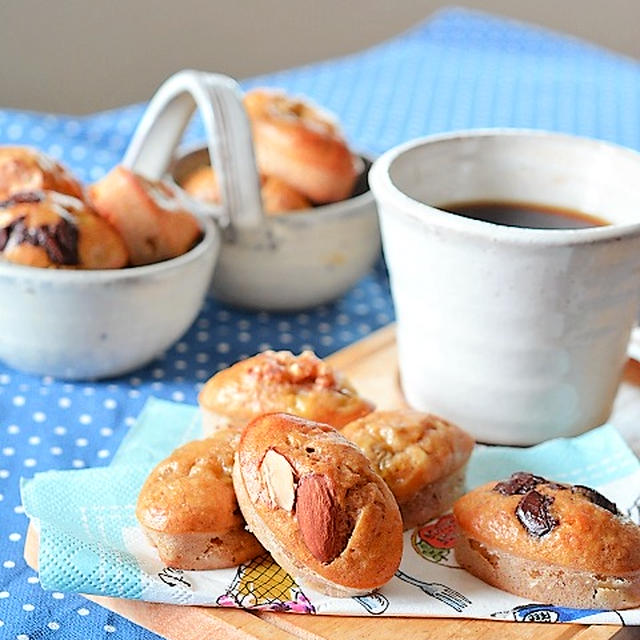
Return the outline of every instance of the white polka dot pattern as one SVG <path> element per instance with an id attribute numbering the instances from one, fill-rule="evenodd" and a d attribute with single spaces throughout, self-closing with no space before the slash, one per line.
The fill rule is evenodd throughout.
<path id="1" fill-rule="evenodd" d="M 49 377 L 35 378 L 0 367 L 0 636 L 20 640 L 82 637 L 90 640 L 152 638 L 156 636 L 76 595 L 42 591 L 37 576 L 23 563 L 22 550 L 27 523 L 19 498 L 19 478 L 45 470 L 107 465 L 150 394 L 177 402 L 195 403 L 199 389 L 210 375 L 244 356 L 269 348 L 299 350 L 310 348 L 323 356 L 363 337 L 394 319 L 384 264 L 380 264 L 350 292 L 334 304 L 287 316 L 231 310 L 209 299 L 188 334 L 157 361 L 142 370 L 118 380 L 88 384 L 68 384 Z M 640 148 L 640 71 L 637 64 L 572 39 L 565 39 L 541 30 L 461 10 L 451 10 L 392 41 L 358 55 L 253 79 L 244 86 L 271 85 L 309 96 L 338 114 L 348 137 L 358 149 L 375 155 L 411 137 L 459 128 L 511 126 L 553 129 L 607 139 L 632 147 Z M 135 105 L 82 118 L 0 110 L 0 143 L 36 145 L 70 166 L 82 181 L 95 181 L 120 160 L 144 107 Z M 187 130 L 187 142 L 202 138 L 202 126 L 197 121 Z"/>

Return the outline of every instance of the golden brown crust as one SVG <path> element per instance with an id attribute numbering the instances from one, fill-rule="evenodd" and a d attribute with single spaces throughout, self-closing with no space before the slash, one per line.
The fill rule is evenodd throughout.
<path id="1" fill-rule="evenodd" d="M 262 175 L 261 180 L 261 194 L 264 212 L 271 215 L 307 209 L 312 206 L 309 200 L 284 181 L 272 176 Z M 196 199 L 217 204 L 221 202 L 221 197 L 216 173 L 210 165 L 199 167 L 185 177 L 181 185 L 184 190 Z"/>
<path id="2" fill-rule="evenodd" d="M 288 213 L 308 209 L 312 207 L 311 203 L 307 198 L 292 187 L 285 181 L 273 176 L 263 176 L 262 180 L 261 193 L 265 213 L 272 215 L 280 213 Z"/>
<path id="3" fill-rule="evenodd" d="M 122 235 L 134 265 L 142 265 L 156 262 L 182 255 L 196 244 L 202 233 L 201 227 L 196 217 L 186 209 L 174 190 L 165 182 L 148 180 L 118 165 L 107 175 L 88 189 L 91 202 L 98 213 L 110 222 Z"/>
<path id="4" fill-rule="evenodd" d="M 334 202 L 347 198 L 351 194 L 358 172 L 358 161 L 351 153 L 336 124 L 328 115 L 300 100 L 295 100 L 278 91 L 258 89 L 246 93 L 244 102 L 252 126 L 257 162 L 261 173 L 281 179 L 314 203 Z"/>
<path id="5" fill-rule="evenodd" d="M 375 411 L 345 426 L 342 430 L 343 435 L 357 444 L 372 462 L 375 468 L 389 486 L 396 499 L 401 503 L 410 500 L 417 492 L 457 471 L 467 463 L 474 445 L 473 439 L 459 427 L 437 416 L 412 410 L 397 410 L 393 411 Z"/>
<path id="6" fill-rule="evenodd" d="M 12 146 L 1 146 L 0 151 L 0 201 L 7 199 L 15 193 L 47 190 L 54 191 L 78 198 L 83 200 L 83 189 L 81 185 L 66 168 L 49 156 L 33 148 Z"/>
<path id="7" fill-rule="evenodd" d="M 185 191 L 195 198 L 204 202 L 217 203 L 221 203 L 221 198 L 219 186 L 216 173 L 210 165 L 203 165 L 198 167 L 186 176 L 182 181 L 180 185 Z"/>
<path id="8" fill-rule="evenodd" d="M 640 605 L 640 527 L 619 513 L 616 506 L 599 493 L 587 487 L 556 483 L 526 472 L 517 472 L 507 480 L 485 484 L 456 501 L 453 511 L 459 530 L 455 551 L 457 560 L 463 568 L 490 584 L 529 598 L 564 606 L 625 608 Z"/>
<path id="9" fill-rule="evenodd" d="M 243 519 L 238 510 L 233 490 L 231 477 L 234 451 L 239 439 L 238 433 L 230 430 L 221 430 L 209 438 L 190 442 L 178 448 L 168 457 L 157 465 L 148 477 L 139 495 L 137 507 L 138 518 L 142 524 L 156 530 L 172 533 L 216 530 L 220 531 L 243 526 Z"/>
<path id="10" fill-rule="evenodd" d="M 280 564 L 297 578 L 326 593 L 345 596 L 368 592 L 386 583 L 398 568 L 402 554 L 402 523 L 396 502 L 388 488 L 359 449 L 331 427 L 286 414 L 268 414 L 255 419 L 243 431 L 238 447 L 234 469 L 234 485 L 240 506 L 251 529 Z"/>
<path id="11" fill-rule="evenodd" d="M 455 548 L 456 561 L 464 568 L 480 579 L 498 588 L 541 602 L 566 607 L 590 609 L 624 609 L 638 606 L 640 602 L 640 571 L 622 575 L 607 575 L 562 567 L 517 556 L 500 549 L 494 548 L 464 536 L 458 536 Z"/>
<path id="12" fill-rule="evenodd" d="M 157 547 L 162 559 L 171 566 L 185 568 L 218 568 L 243 562 L 262 552 L 262 548 L 253 536 L 245 530 L 245 523 L 238 506 L 231 479 L 234 451 L 240 435 L 235 431 L 221 429 L 213 437 L 188 443 L 178 448 L 167 458 L 158 464 L 148 477 L 139 494 L 135 515 L 149 538 Z"/>
<path id="13" fill-rule="evenodd" d="M 171 534 L 146 528 L 145 533 L 150 542 L 156 547 L 160 559 L 169 567 L 187 570 L 208 570 L 234 567 L 249 561 L 264 552 L 263 548 L 254 536 L 244 529 L 232 529 L 222 533 L 214 531 L 206 532 L 187 532 L 179 534 Z"/>
<path id="14" fill-rule="evenodd" d="M 272 412 L 286 412 L 340 428 L 349 422 L 370 412 L 373 408 L 372 404 L 360 397 L 347 380 L 309 350 L 297 356 L 288 351 L 275 352 L 269 350 L 242 361 L 216 374 L 206 383 L 199 396 L 199 402 L 204 412 L 214 414 L 217 420 L 239 428 L 260 414 Z"/>
<path id="15" fill-rule="evenodd" d="M 83 201 L 71 196 L 50 191 L 16 193 L 0 205 L 0 252 L 6 260 L 23 265 L 41 267 L 89 269 L 110 269 L 124 267 L 128 262 L 128 253 L 122 239 L 116 230 L 87 206 Z"/>

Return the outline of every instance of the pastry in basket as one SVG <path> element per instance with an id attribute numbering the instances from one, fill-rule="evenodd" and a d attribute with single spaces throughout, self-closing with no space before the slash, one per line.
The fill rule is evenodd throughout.
<path id="1" fill-rule="evenodd" d="M 15 193 L 48 190 L 55 191 L 82 199 L 83 195 L 83 188 L 70 172 L 54 159 L 35 149 L 29 147 L 7 146 L 0 146 L 0 201 L 6 200 Z"/>
<path id="2" fill-rule="evenodd" d="M 262 174 L 279 178 L 314 203 L 319 204 L 343 200 L 351 195 L 357 178 L 363 169 L 360 159 L 352 154 L 333 117 L 307 102 L 289 97 L 282 92 L 264 89 L 256 89 L 246 94 L 244 102 L 251 123 L 257 163 L 259 170 Z"/>
<path id="3" fill-rule="evenodd" d="M 146 535 L 155 546 L 162 561 L 172 568 L 200 570 L 232 567 L 248 561 L 264 551 L 254 536 L 245 529 L 245 522 L 239 510 L 231 479 L 234 450 L 240 435 L 236 431 L 222 430 L 210 438 L 190 442 L 177 449 L 167 458 L 158 464 L 148 477 L 139 495 L 136 511 L 136 515 Z"/>
<path id="4" fill-rule="evenodd" d="M 640 527 L 619 512 L 615 504 L 596 491 L 585 486 L 556 483 L 526 472 L 517 472 L 505 481 L 487 483 L 462 497 L 455 503 L 453 512 L 459 529 L 455 552 L 458 563 L 477 577 L 497 587 L 537 601 L 568 607 L 594 609 L 622 609 L 640 606 Z"/>
<path id="5" fill-rule="evenodd" d="M 198 241 L 202 233 L 201 226 L 197 219 L 185 206 L 174 189 L 163 181 L 151 181 L 121 166 L 117 166 L 103 178 L 89 188 L 89 197 L 94 208 L 118 230 L 124 239 L 134 266 L 152 263 L 179 256 L 193 247 Z"/>
<path id="6" fill-rule="evenodd" d="M 275 177 L 262 175 L 261 180 L 261 193 L 264 212 L 269 215 L 307 209 L 311 207 L 310 201 L 285 182 Z M 220 203 L 221 199 L 217 178 L 214 170 L 209 164 L 197 168 L 183 180 L 181 186 L 185 191 L 198 200 L 214 203 Z"/>
<path id="7" fill-rule="evenodd" d="M 278 563 L 299 582 L 325 594 L 340 597 L 363 595 L 385 584 L 397 571 L 402 555 L 402 523 L 397 504 L 388 487 L 372 467 L 359 448 L 330 426 L 287 414 L 275 413 L 258 417 L 243 430 L 235 457 L 233 481 L 240 507 L 250 529 Z"/>
<path id="8" fill-rule="evenodd" d="M 26 266 L 90 269 L 111 269 L 127 266 L 128 254 L 122 238 L 112 226 L 93 211 L 80 199 L 53 191 L 18 192 L 0 203 L 0 254 L 5 260 Z"/>
<path id="9" fill-rule="evenodd" d="M 464 491 L 466 465 L 474 445 L 473 439 L 465 432 L 453 424 L 434 415 L 411 410 L 376 411 L 346 425 L 341 431 L 347 438 L 359 446 L 385 481 L 398 501 L 405 529 L 409 529 L 423 524 L 450 509 L 454 502 Z"/>
<path id="10" fill-rule="evenodd" d="M 285 351 L 268 350 L 240 362 L 215 374 L 205 385 L 199 395 L 198 401 L 202 411 L 204 434 L 211 433 L 219 428 L 229 427 L 241 428 L 258 415 L 271 412 L 286 412 L 340 428 L 349 422 L 370 412 L 374 407 L 366 400 L 361 398 L 346 379 L 311 351 L 305 351 L 298 355 Z"/>
<path id="11" fill-rule="evenodd" d="M 281 179 L 273 176 L 263 176 L 261 180 L 261 193 L 264 210 L 268 214 L 280 213 L 294 211 L 298 211 L 311 208 L 311 203 L 307 198 Z"/>

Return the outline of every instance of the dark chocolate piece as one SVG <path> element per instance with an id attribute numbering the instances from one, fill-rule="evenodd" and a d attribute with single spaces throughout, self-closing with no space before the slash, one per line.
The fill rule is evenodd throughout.
<path id="1" fill-rule="evenodd" d="M 63 265 L 75 265 L 79 264 L 78 247 L 78 227 L 62 217 L 55 225 L 44 225 L 39 227 L 29 228 L 25 223 L 25 216 L 14 219 L 8 226 L 0 230 L 0 250 L 4 250 L 10 238 L 15 245 L 24 243 L 43 248 L 53 263 Z"/>
<path id="2" fill-rule="evenodd" d="M 581 485 L 576 485 L 572 487 L 572 492 L 584 496 L 586 499 L 600 507 L 605 509 L 615 515 L 620 515 L 617 505 L 595 490 L 591 488 Z"/>
<path id="3" fill-rule="evenodd" d="M 540 484 L 546 484 L 547 480 L 543 477 L 537 476 L 527 472 L 517 472 L 512 474 L 508 480 L 499 482 L 494 486 L 493 490 L 503 495 L 522 495 L 527 493 Z"/>
<path id="4" fill-rule="evenodd" d="M 532 535 L 537 537 L 541 537 L 549 533 L 558 523 L 549 510 L 550 505 L 554 502 L 554 498 L 542 494 L 534 490 L 530 490 L 519 502 L 515 511 L 516 516 L 524 528 Z"/>
<path id="5" fill-rule="evenodd" d="M 64 265 L 76 265 L 79 263 L 78 248 L 78 230 L 76 226 L 62 217 L 59 222 L 53 227 L 41 227 L 41 237 L 42 245 L 53 262 Z"/>

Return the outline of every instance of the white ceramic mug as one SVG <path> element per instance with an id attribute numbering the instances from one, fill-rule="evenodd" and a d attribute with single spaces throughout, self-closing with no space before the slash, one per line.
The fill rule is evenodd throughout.
<path id="1" fill-rule="evenodd" d="M 554 437 L 575 435 L 603 423 L 610 413 L 626 358 L 626 348 L 640 303 L 640 153 L 603 142 L 553 133 L 511 130 L 467 131 L 416 140 L 388 151 L 376 161 L 369 177 L 378 204 L 383 241 L 397 318 L 400 377 L 406 398 L 412 406 L 450 418 L 483 442 L 528 445 Z M 446 203 L 467 201 L 519 201 L 572 209 L 603 217 L 610 225 L 566 230 L 516 228 L 463 217 L 436 208 Z"/>

